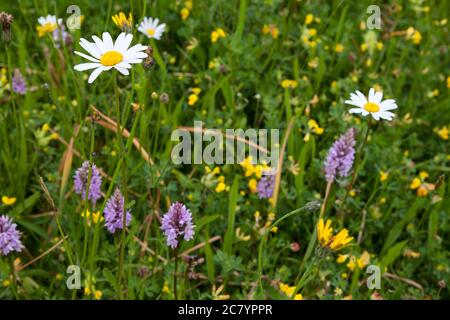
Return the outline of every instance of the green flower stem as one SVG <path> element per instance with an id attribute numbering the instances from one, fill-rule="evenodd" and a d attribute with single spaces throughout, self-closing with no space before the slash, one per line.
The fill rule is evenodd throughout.
<path id="1" fill-rule="evenodd" d="M 173 284 L 174 296 L 175 300 L 178 300 L 177 291 L 177 281 L 178 263 L 178 258 L 179 260 L 178 253 L 178 248 L 175 248 L 173 251 L 175 263 L 174 273 Z"/>
<path id="2" fill-rule="evenodd" d="M 301 272 L 303 271 L 304 267 L 312 252 L 315 246 L 317 238 L 317 225 L 319 221 L 324 215 L 326 211 L 326 208 L 331 189 L 333 182 L 334 181 L 331 181 L 327 183 L 324 200 L 323 201 L 319 215 L 314 224 L 314 228 L 306 251 L 301 263 L 297 277 L 297 278 L 296 282 L 300 277 Z"/>
<path id="3" fill-rule="evenodd" d="M 262 236 L 258 252 L 258 261 L 259 289 L 261 296 L 264 292 L 262 283 L 263 269 L 263 265 L 262 261 L 263 257 L 264 249 L 270 230 L 266 230 Z M 278 226 L 281 222 L 290 217 L 298 213 L 303 211 L 308 210 L 308 204 L 306 204 L 306 205 L 300 208 L 294 210 L 284 215 L 280 218 L 275 221 L 271 226 L 272 228 Z"/>
<path id="4" fill-rule="evenodd" d="M 12 255 L 11 254 L 9 258 L 11 271 L 12 281 L 10 285 L 13 292 L 13 294 L 16 299 L 16 300 L 20 300 L 17 289 L 17 282 L 14 265 L 14 260 Z"/>

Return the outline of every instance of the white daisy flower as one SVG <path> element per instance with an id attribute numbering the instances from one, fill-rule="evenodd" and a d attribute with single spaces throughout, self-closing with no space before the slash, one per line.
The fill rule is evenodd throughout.
<path id="1" fill-rule="evenodd" d="M 378 121 L 380 118 L 386 120 L 391 121 L 395 114 L 387 110 L 397 109 L 398 107 L 394 99 L 389 99 L 382 101 L 383 96 L 382 92 L 377 92 L 372 87 L 369 91 L 368 100 L 360 91 L 356 90 L 356 94 L 352 93 L 350 95 L 350 100 L 346 100 L 345 103 L 351 105 L 358 107 L 356 108 L 352 108 L 348 111 L 351 113 L 360 113 L 364 116 L 371 114 L 374 119 Z"/>
<path id="2" fill-rule="evenodd" d="M 47 15 L 49 16 L 38 18 L 38 22 L 39 24 L 36 28 L 38 32 L 38 36 L 41 37 L 48 33 L 52 33 L 54 31 L 58 28 L 58 26 L 62 25 L 62 19 L 57 19 L 56 16 L 52 15 Z"/>
<path id="3" fill-rule="evenodd" d="M 83 38 L 80 39 L 80 46 L 86 50 L 90 55 L 75 51 L 73 52 L 92 62 L 79 64 L 74 66 L 74 70 L 81 71 L 95 69 L 91 74 L 87 83 L 91 83 L 97 78 L 101 72 L 114 68 L 122 74 L 127 76 L 132 64 L 142 63 L 143 59 L 147 57 L 147 53 L 143 52 L 147 47 L 140 44 L 136 44 L 130 48 L 129 47 L 133 38 L 132 34 L 121 33 L 114 43 L 109 32 L 103 32 L 103 40 L 94 35 L 92 38 L 95 42 L 90 42 Z"/>
<path id="4" fill-rule="evenodd" d="M 144 17 L 143 21 L 142 21 L 138 27 L 138 31 L 139 31 L 144 34 L 149 38 L 154 38 L 159 41 L 165 29 L 166 24 L 165 23 L 158 25 L 159 21 L 160 20 L 156 18 L 154 19 L 150 17 Z"/>

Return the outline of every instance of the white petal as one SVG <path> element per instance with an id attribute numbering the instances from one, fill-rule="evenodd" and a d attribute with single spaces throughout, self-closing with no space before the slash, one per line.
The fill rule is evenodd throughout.
<path id="1" fill-rule="evenodd" d="M 83 71 L 96 68 L 99 67 L 101 67 L 101 64 L 99 63 L 83 63 L 74 66 L 74 69 L 78 71 Z"/>
<path id="2" fill-rule="evenodd" d="M 113 41 L 111 36 L 108 32 L 104 32 L 102 36 L 104 46 L 105 46 L 106 51 L 109 51 L 114 50 L 114 46 Z"/>
<path id="3" fill-rule="evenodd" d="M 371 102 L 375 102 L 374 100 L 375 90 L 372 88 L 370 88 L 368 96 L 368 101 Z"/>
<path id="4" fill-rule="evenodd" d="M 98 59 L 100 58 L 101 54 L 96 46 L 85 39 L 81 38 L 79 43 L 81 47 L 94 57 Z"/>
<path id="5" fill-rule="evenodd" d="M 107 50 L 106 46 L 102 40 L 98 37 L 94 35 L 93 34 L 92 38 L 94 41 L 98 51 L 101 54 L 99 55 L 103 55 L 108 49 Z"/>
<path id="6" fill-rule="evenodd" d="M 143 52 L 136 52 L 134 53 L 130 53 L 132 54 L 125 53 L 125 56 L 127 60 L 130 59 L 143 59 L 147 57 L 147 53 Z"/>
<path id="7" fill-rule="evenodd" d="M 116 50 L 122 53 L 126 51 L 130 45 L 133 38 L 133 35 L 131 34 L 121 33 L 117 39 L 114 46 L 115 50 Z M 119 40 L 120 37 L 120 42 Z"/>
<path id="8" fill-rule="evenodd" d="M 380 118 L 385 119 L 390 121 L 394 116 L 395 118 L 395 114 L 391 112 L 383 111 L 385 112 L 381 111 L 383 112 L 379 112 Z"/>
<path id="9" fill-rule="evenodd" d="M 140 44 L 137 44 L 127 50 L 126 52 L 127 56 L 129 54 L 135 53 L 141 51 L 143 51 L 147 49 L 147 46 L 144 46 Z"/>
<path id="10" fill-rule="evenodd" d="M 90 61 L 95 62 L 99 62 L 99 60 L 92 57 L 81 52 L 75 51 L 74 52 L 74 53 Z"/>
<path id="11" fill-rule="evenodd" d="M 389 100 L 385 100 L 380 103 L 380 107 L 381 111 L 384 111 L 396 109 L 399 107 L 396 104 L 394 99 L 387 99 Z"/>
<path id="12" fill-rule="evenodd" d="M 118 67 L 118 65 L 117 65 L 113 67 L 117 70 L 122 74 L 125 75 L 129 75 L 129 73 L 128 69 L 124 68 Z"/>
<path id="13" fill-rule="evenodd" d="M 356 93 L 361 100 L 361 101 L 363 104 L 363 105 L 367 103 L 367 100 L 365 96 L 358 90 L 356 90 Z"/>
<path id="14" fill-rule="evenodd" d="M 348 110 L 350 111 L 348 112 L 353 113 L 361 113 L 366 110 L 363 109 L 361 108 L 352 108 Z"/>
<path id="15" fill-rule="evenodd" d="M 142 63 L 143 59 L 126 59 L 124 62 L 131 64 L 137 64 Z"/>
<path id="16" fill-rule="evenodd" d="M 100 67 L 96 69 L 91 73 L 91 74 L 88 79 L 88 83 L 91 84 L 99 75 L 102 71 L 103 71 L 105 70 L 101 67 Z"/>
<path id="17" fill-rule="evenodd" d="M 373 100 L 374 98 L 373 102 L 377 104 L 380 104 L 381 100 L 382 100 L 383 94 L 382 92 L 376 92 L 374 95 Z"/>
<path id="18" fill-rule="evenodd" d="M 380 119 L 380 115 L 378 111 L 377 113 L 371 113 L 373 118 L 378 121 Z"/>
<path id="19" fill-rule="evenodd" d="M 125 68 L 129 69 L 132 68 L 132 67 L 128 60 L 127 61 L 123 61 L 113 67 Z"/>
<path id="20" fill-rule="evenodd" d="M 355 106 L 362 108 L 363 106 L 359 101 L 351 100 L 345 100 L 344 103 L 347 104 Z"/>

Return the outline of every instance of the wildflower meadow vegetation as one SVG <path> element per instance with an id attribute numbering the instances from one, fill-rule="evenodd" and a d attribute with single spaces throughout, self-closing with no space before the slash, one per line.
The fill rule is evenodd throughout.
<path id="1" fill-rule="evenodd" d="M 450 261 L 449 133 L 450 117 L 449 1 L 410 0 L 376 3 L 369 1 L 256 0 L 92 1 L 18 1 L 1 1 L 0 105 L 0 299 L 207 299 L 329 300 L 352 299 L 449 299 Z M 278 133 L 264 143 L 250 135 L 229 134 L 226 129 Z M 224 152 L 237 149 L 242 148 L 223 159 Z M 181 142 L 189 148 L 173 151 Z"/>

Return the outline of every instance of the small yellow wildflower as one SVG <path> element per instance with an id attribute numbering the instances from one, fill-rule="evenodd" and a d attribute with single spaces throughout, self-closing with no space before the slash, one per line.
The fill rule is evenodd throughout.
<path id="1" fill-rule="evenodd" d="M 380 182 L 383 182 L 387 180 L 389 176 L 389 173 L 385 171 L 381 170 L 379 172 L 380 178 Z"/>
<path id="2" fill-rule="evenodd" d="M 308 32 L 309 36 L 313 36 L 312 37 L 317 35 L 317 29 L 313 28 L 309 29 L 308 28 Z"/>
<path id="3" fill-rule="evenodd" d="M 167 283 L 164 283 L 164 285 L 162 289 L 162 292 L 167 294 L 171 292 L 170 291 L 169 287 Z"/>
<path id="4" fill-rule="evenodd" d="M 319 126 L 315 120 L 314 119 L 310 119 L 308 122 L 308 126 L 310 130 L 314 133 L 318 135 L 321 135 L 324 131 L 324 129 L 319 127 Z"/>
<path id="5" fill-rule="evenodd" d="M 348 257 L 348 255 L 343 254 L 339 254 L 337 259 L 336 262 L 340 264 L 344 263 Z"/>
<path id="6" fill-rule="evenodd" d="M 344 51 L 344 47 L 343 44 L 339 43 L 337 44 L 336 44 L 334 48 L 335 52 L 340 53 Z"/>
<path id="7" fill-rule="evenodd" d="M 294 80 L 286 79 L 284 80 L 282 80 L 281 85 L 283 88 L 288 89 L 293 89 L 297 87 L 298 86 L 298 82 Z"/>
<path id="8" fill-rule="evenodd" d="M 363 52 L 367 51 L 368 47 L 366 43 L 362 43 L 360 46 L 360 50 Z"/>
<path id="9" fill-rule="evenodd" d="M 252 179 L 249 180 L 248 185 L 251 192 L 254 193 L 257 191 L 257 180 L 252 178 Z"/>
<path id="10" fill-rule="evenodd" d="M 223 182 L 219 182 L 216 187 L 215 190 L 215 192 L 219 193 L 225 190 L 226 188 L 226 184 Z"/>
<path id="11" fill-rule="evenodd" d="M 115 25 L 119 27 L 123 32 L 131 32 L 133 21 L 132 15 L 130 12 L 127 19 L 126 15 L 122 12 L 118 12 L 120 13 L 113 16 L 112 15 L 112 19 Z"/>
<path id="12" fill-rule="evenodd" d="M 216 31 L 212 31 L 211 34 L 211 42 L 213 43 L 217 42 L 217 41 L 219 38 L 219 33 Z"/>
<path id="13" fill-rule="evenodd" d="M 2 282 L 3 287 L 8 287 L 10 284 L 10 280 L 7 279 Z"/>
<path id="14" fill-rule="evenodd" d="M 100 300 L 102 296 L 102 291 L 98 290 L 97 289 L 94 293 L 94 297 L 96 300 Z"/>
<path id="15" fill-rule="evenodd" d="M 219 38 L 227 37 L 225 31 L 221 28 L 217 28 L 217 29 L 211 32 L 211 42 L 213 43 L 217 42 Z"/>
<path id="16" fill-rule="evenodd" d="M 192 93 L 196 94 L 194 95 L 199 95 L 201 93 L 201 89 L 197 87 L 191 89 Z"/>
<path id="17" fill-rule="evenodd" d="M 323 219 L 320 219 L 318 224 L 317 231 L 318 240 L 322 246 L 326 246 L 329 244 L 332 234 L 333 230 L 331 227 L 331 220 L 327 220 L 325 224 Z"/>
<path id="18" fill-rule="evenodd" d="M 435 185 L 430 183 L 426 183 L 425 180 L 429 176 L 427 172 L 423 171 L 419 172 L 419 177 L 415 177 L 412 181 L 410 185 L 410 189 L 415 190 L 416 190 L 418 196 L 420 197 L 424 197 L 428 195 L 429 191 L 431 191 L 435 189 Z"/>
<path id="19" fill-rule="evenodd" d="M 449 138 L 449 128 L 447 126 L 443 126 L 443 127 L 439 129 L 440 128 L 435 128 L 434 132 L 439 135 L 441 139 L 446 140 L 450 139 Z"/>
<path id="20" fill-rule="evenodd" d="M 195 105 L 198 100 L 198 95 L 194 94 L 190 94 L 188 98 L 188 105 L 191 106 Z"/>
<path id="21" fill-rule="evenodd" d="M 279 30 L 275 25 L 271 24 L 267 25 L 268 24 L 265 24 L 262 29 L 263 34 L 270 34 L 274 40 L 275 39 L 277 38 L 279 34 Z"/>
<path id="22" fill-rule="evenodd" d="M 335 235 L 333 235 L 333 230 L 331 227 L 331 220 L 327 220 L 325 224 L 324 221 L 321 217 L 317 226 L 317 235 L 319 243 L 324 247 L 326 247 L 334 251 L 336 251 L 348 246 L 353 239 L 353 237 L 349 237 L 348 230 L 344 228 Z"/>
<path id="23" fill-rule="evenodd" d="M 448 87 L 450 90 L 450 76 L 448 76 L 446 81 L 447 85 L 447 89 Z"/>
<path id="24" fill-rule="evenodd" d="M 307 25 L 311 24 L 314 20 L 314 15 L 310 14 L 307 14 L 305 18 L 305 25 Z"/>
<path id="25" fill-rule="evenodd" d="M 14 197 L 2 196 L 2 203 L 7 206 L 12 205 L 16 202 L 16 198 Z"/>
<path id="26" fill-rule="evenodd" d="M 182 8 L 180 12 L 180 15 L 182 20 L 186 20 L 189 17 L 190 13 L 189 9 L 185 7 L 186 8 Z"/>

